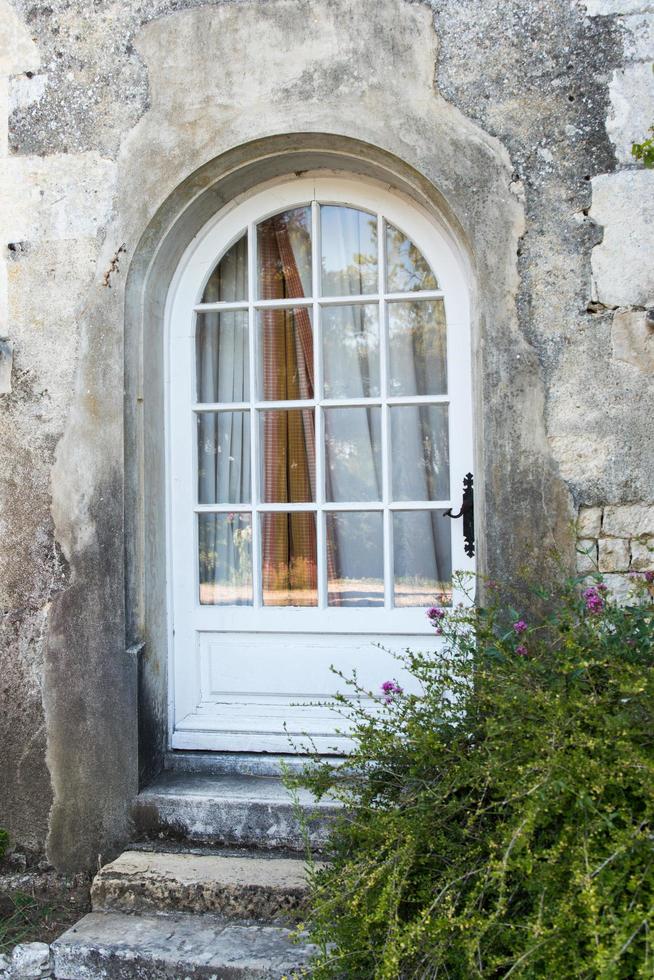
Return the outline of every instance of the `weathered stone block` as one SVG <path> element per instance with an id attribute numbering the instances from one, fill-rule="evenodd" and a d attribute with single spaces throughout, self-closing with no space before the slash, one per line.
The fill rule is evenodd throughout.
<path id="1" fill-rule="evenodd" d="M 641 12 L 646 6 L 646 0 L 584 0 L 584 5 L 589 16 L 595 16 L 617 14 L 631 14 Z"/>
<path id="2" fill-rule="evenodd" d="M 654 60 L 654 18 L 651 13 L 646 12 L 627 16 L 622 19 L 621 24 L 625 30 L 624 41 L 625 57 L 631 60 Z"/>
<path id="3" fill-rule="evenodd" d="M 636 540 L 631 541 L 631 568 L 635 570 L 642 571 L 654 569 L 654 538 L 650 538 L 642 541 Z"/>
<path id="4" fill-rule="evenodd" d="M 631 601 L 633 593 L 633 583 L 628 575 L 616 574 L 605 574 L 603 577 L 604 582 L 607 587 L 609 596 L 622 605 Z"/>
<path id="5" fill-rule="evenodd" d="M 50 977 L 52 973 L 52 962 L 49 944 L 38 942 L 18 944 L 13 950 L 11 968 L 11 974 L 12 980 L 39 980 Z"/>
<path id="6" fill-rule="evenodd" d="M 649 326 L 646 311 L 617 310 L 614 315 L 612 323 L 612 342 L 614 359 L 627 363 L 647 374 L 654 374 L 654 329 Z"/>
<path id="7" fill-rule="evenodd" d="M 650 256 L 652 233 L 654 226 L 654 170 L 626 170 L 615 173 L 603 174 L 592 180 L 593 195 L 590 217 L 604 228 L 603 241 L 593 249 L 591 262 L 596 299 L 607 306 L 630 306 L 635 305 L 647 307 L 654 305 L 654 266 Z"/>
<path id="8" fill-rule="evenodd" d="M 580 538 L 595 538 L 599 537 L 601 527 L 602 513 L 602 508 L 597 505 L 592 507 L 581 507 L 579 513 L 577 524 L 577 532 Z"/>
<path id="9" fill-rule="evenodd" d="M 625 164 L 633 163 L 631 149 L 633 142 L 640 142 L 646 135 L 654 117 L 654 75 L 650 62 L 634 62 L 615 72 L 610 85 L 610 92 L 612 111 L 607 121 L 607 131 L 615 146 L 618 159 Z"/>
<path id="10" fill-rule="evenodd" d="M 579 539 L 577 543 L 576 568 L 579 573 L 592 572 L 598 570 L 597 545 L 596 539 Z"/>
<path id="11" fill-rule="evenodd" d="M 11 393 L 12 387 L 11 380 L 13 360 L 13 351 L 11 343 L 7 340 L 0 339 L 0 395 Z"/>
<path id="12" fill-rule="evenodd" d="M 256 853 L 235 856 L 139 851 L 125 851 L 118 859 L 102 868 L 94 880 L 92 890 L 93 911 L 210 913 L 230 918 L 270 921 L 298 917 L 307 897 L 308 887 L 305 862 L 301 859 L 260 857 Z"/>
<path id="13" fill-rule="evenodd" d="M 605 572 L 616 572 L 627 571 L 629 567 L 630 557 L 629 541 L 621 538 L 601 538 L 598 543 L 599 567 L 600 571 Z"/>
<path id="14" fill-rule="evenodd" d="M 635 503 L 622 505 L 609 505 L 604 509 L 603 534 L 610 536 L 639 538 L 637 537 L 654 536 L 654 504 Z"/>

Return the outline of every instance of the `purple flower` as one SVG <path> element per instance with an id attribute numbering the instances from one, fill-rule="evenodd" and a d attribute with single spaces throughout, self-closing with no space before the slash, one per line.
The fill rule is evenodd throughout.
<path id="1" fill-rule="evenodd" d="M 515 652 L 519 655 L 523 656 L 527 655 L 528 651 L 526 646 L 523 644 L 519 644 L 516 648 Z"/>
<path id="2" fill-rule="evenodd" d="M 397 682 L 393 680 L 389 680 L 381 683 L 381 689 L 384 695 L 384 702 L 388 704 L 392 703 L 393 695 L 398 695 L 403 693 L 403 690 Z"/>
<path id="3" fill-rule="evenodd" d="M 528 628 L 527 624 L 524 620 L 520 619 L 515 623 L 513 624 L 513 628 L 517 635 L 519 635 L 526 631 Z"/>
<path id="4" fill-rule="evenodd" d="M 650 584 L 654 583 L 654 570 L 647 570 L 644 574 L 645 581 L 649 584 Z"/>
<path id="5" fill-rule="evenodd" d="M 604 607 L 604 600 L 600 594 L 598 588 L 594 587 L 590 587 L 584 590 L 583 595 L 586 605 L 587 610 L 592 613 L 600 613 Z"/>
<path id="6" fill-rule="evenodd" d="M 426 611 L 427 617 L 434 623 L 441 620 L 445 617 L 445 611 L 437 607 L 432 607 Z"/>

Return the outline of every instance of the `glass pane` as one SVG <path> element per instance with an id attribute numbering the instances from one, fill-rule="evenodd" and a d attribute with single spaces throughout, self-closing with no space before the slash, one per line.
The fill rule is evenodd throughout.
<path id="1" fill-rule="evenodd" d="M 447 393 L 446 326 L 443 300 L 388 304 L 389 322 L 389 395 L 438 395 Z"/>
<path id="2" fill-rule="evenodd" d="M 282 212 L 267 219 L 259 224 L 257 230 L 258 298 L 265 299 L 311 296 L 311 210 L 308 206 Z"/>
<path id="3" fill-rule="evenodd" d="M 446 405 L 413 405 L 390 408 L 391 421 L 392 496 L 394 500 L 444 500 L 449 498 L 449 460 L 448 409 Z"/>
<path id="4" fill-rule="evenodd" d="M 443 511 L 393 512 L 394 600 L 396 606 L 415 606 L 450 605 L 452 600 L 452 569 L 449 519 L 445 519 Z"/>
<path id="5" fill-rule="evenodd" d="M 260 421 L 261 465 L 261 499 L 269 503 L 306 502 L 315 500 L 315 430 L 313 409 L 293 409 L 289 410 L 269 410 L 261 412 Z"/>
<path id="6" fill-rule="evenodd" d="M 211 274 L 204 291 L 202 299 L 202 303 L 217 302 L 227 302 L 248 301 L 248 271 L 247 248 L 247 234 L 244 234 L 222 257 Z"/>
<path id="7" fill-rule="evenodd" d="M 293 513 L 264 513 L 261 519 L 263 578 L 263 604 L 269 606 L 317 606 L 317 560 L 316 513 L 297 512 Z"/>
<path id="8" fill-rule="evenodd" d="M 198 515 L 200 603 L 216 605 L 252 605 L 253 599 L 252 576 L 251 515 L 235 513 L 225 514 L 203 514 Z"/>
<path id="9" fill-rule="evenodd" d="M 346 512 L 326 514 L 328 577 L 328 604 L 333 607 L 384 606 L 383 533 L 383 518 L 381 513 Z"/>
<path id="10" fill-rule="evenodd" d="M 259 344 L 259 389 L 263 400 L 309 399 L 314 397 L 314 380 L 312 314 L 307 308 L 267 309 L 258 312 Z"/>
<path id="11" fill-rule="evenodd" d="M 387 292 L 399 292 L 438 289 L 438 284 L 435 276 L 424 257 L 411 240 L 396 228 L 386 222 L 387 287 Z"/>
<path id="12" fill-rule="evenodd" d="M 348 306 L 323 307 L 321 315 L 322 325 L 324 392 L 324 398 L 347 398 L 374 397 L 380 395 L 379 364 L 379 318 L 377 305 L 354 305 Z"/>
<path id="13" fill-rule="evenodd" d="M 250 412 L 212 412 L 197 414 L 198 478 L 198 500 L 201 504 L 224 503 L 249 503 L 251 498 L 250 459 Z"/>
<path id="14" fill-rule="evenodd" d="M 196 375 L 197 401 L 207 403 L 248 401 L 250 396 L 249 381 L 248 311 L 229 311 L 218 313 L 201 313 L 197 314 L 196 339 Z"/>
<path id="15" fill-rule="evenodd" d="M 367 294 L 377 292 L 377 217 L 368 213 L 343 206 L 321 206 L 322 288 L 322 296 L 338 296 Z"/>
<path id="16" fill-rule="evenodd" d="M 381 409 L 377 407 L 359 407 L 355 408 L 329 408 L 324 410 L 325 430 L 325 496 L 328 501 L 340 502 L 381 500 Z"/>

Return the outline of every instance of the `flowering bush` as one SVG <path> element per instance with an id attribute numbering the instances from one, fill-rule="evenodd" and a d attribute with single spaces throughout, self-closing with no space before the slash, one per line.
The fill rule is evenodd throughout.
<path id="1" fill-rule="evenodd" d="M 438 655 L 408 652 L 399 659 L 421 686 L 420 696 L 390 680 L 377 692 L 359 692 L 378 698 L 375 712 L 341 698 L 341 709 L 353 726 L 354 748 L 342 771 L 317 759 L 298 781 L 319 796 L 329 791 L 345 804 L 330 840 L 327 866 L 312 873 L 312 903 L 307 928 L 320 950 L 311 975 L 317 978 L 341 977 L 353 980 L 438 977 L 460 980 L 475 978 L 651 978 L 654 974 L 654 653 L 652 585 L 646 577 L 639 578 L 640 595 L 626 608 L 611 601 L 599 578 L 583 591 L 576 580 L 555 591 L 541 588 L 527 611 L 505 609 L 491 589 L 487 606 L 428 611 L 429 620 L 444 636 Z"/>

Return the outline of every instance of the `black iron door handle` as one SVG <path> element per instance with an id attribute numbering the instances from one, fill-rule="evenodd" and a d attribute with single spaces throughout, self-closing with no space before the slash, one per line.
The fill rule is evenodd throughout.
<path id="1" fill-rule="evenodd" d="M 457 514 L 452 513 L 451 507 L 445 511 L 443 516 L 452 519 L 457 519 L 463 517 L 463 525 L 464 547 L 465 553 L 470 557 L 474 557 L 475 549 L 474 506 L 473 474 L 469 473 L 464 477 L 463 484 L 463 495 L 462 504 L 460 510 Z"/>

